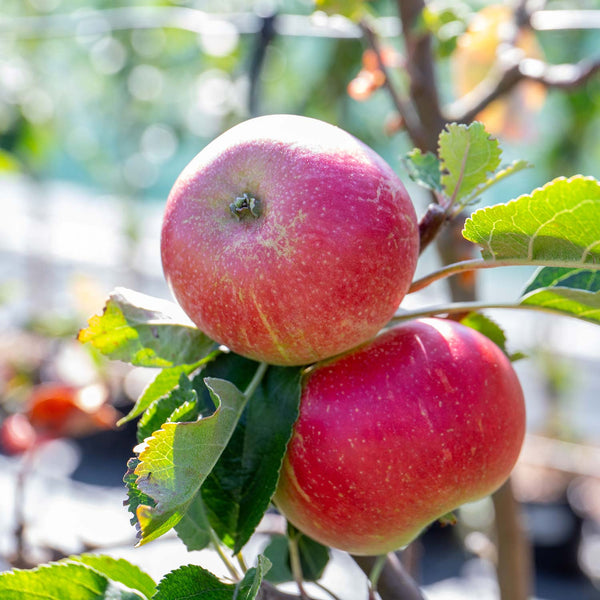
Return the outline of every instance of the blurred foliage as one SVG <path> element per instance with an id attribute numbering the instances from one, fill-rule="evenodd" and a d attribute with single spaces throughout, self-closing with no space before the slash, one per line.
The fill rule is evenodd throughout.
<path id="1" fill-rule="evenodd" d="M 260 33 L 239 33 L 232 18 L 214 21 L 214 34 L 197 33 L 169 26 L 175 19 L 164 11 L 193 8 L 222 15 L 271 13 L 308 15 L 316 8 L 331 10 L 335 2 L 316 6 L 309 0 L 283 0 L 269 4 L 230 0 L 179 3 L 155 0 L 117 3 L 101 0 L 88 3 L 85 8 L 73 0 L 4 0 L 0 25 L 0 170 L 21 170 L 40 178 L 61 178 L 82 183 L 112 194 L 163 199 L 181 167 L 221 130 L 249 116 L 250 66 L 259 51 Z M 358 40 L 300 35 L 275 36 L 266 49 L 257 81 L 260 113 L 289 112 L 306 114 L 341 125 L 375 147 L 397 168 L 399 151 L 410 149 L 405 134 L 386 135 L 385 124 L 395 115 L 385 90 L 379 90 L 362 103 L 347 97 L 346 88 L 360 70 L 364 44 Z M 552 92 L 550 100 L 534 119 L 536 130 L 528 139 L 534 146 L 541 179 L 549 172 L 573 173 L 597 165 L 599 148 L 595 142 L 600 124 L 600 84 L 597 78 L 574 93 Z M 453 99 L 448 66 L 458 40 L 478 8 L 493 3 L 430 1 L 421 25 L 434 33 L 445 100 Z M 536 35 L 546 57 L 551 62 L 572 61 L 599 51 L 600 41 L 595 31 L 547 32 Z M 364 4 L 373 15 L 394 15 L 396 6 L 392 1 L 352 2 L 353 10 Z M 147 27 L 143 24 L 153 10 L 157 16 L 153 22 L 165 26 Z M 186 16 L 177 17 L 187 27 Z M 94 19 L 81 18 L 93 13 Z"/>

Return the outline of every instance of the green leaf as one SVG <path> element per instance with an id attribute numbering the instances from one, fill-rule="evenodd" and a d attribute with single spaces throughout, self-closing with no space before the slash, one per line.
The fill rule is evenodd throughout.
<path id="1" fill-rule="evenodd" d="M 263 556 L 258 556 L 257 566 L 249 569 L 242 580 L 236 584 L 225 583 L 208 571 L 199 566 L 193 565 L 184 566 L 166 575 L 160 583 L 153 600 L 220 600 L 254 600 L 257 596 L 263 579 L 270 567 L 270 562 Z"/>
<path id="2" fill-rule="evenodd" d="M 316 9 L 323 11 L 331 15 L 341 15 L 356 22 L 363 18 L 368 12 L 367 0 L 315 0 Z"/>
<path id="3" fill-rule="evenodd" d="M 506 337 L 502 328 L 494 321 L 488 317 L 480 313 L 475 312 L 471 312 L 459 321 L 463 324 L 478 331 L 490 339 L 506 353 Z"/>
<path id="4" fill-rule="evenodd" d="M 291 528 L 290 534 L 297 536 L 303 578 L 307 581 L 317 581 L 321 578 L 330 558 L 330 551 L 328 547 L 324 546 L 295 529 Z M 282 583 L 294 580 L 291 569 L 288 538 L 283 535 L 273 535 L 263 554 L 272 562 L 272 567 L 266 578 L 274 584 Z"/>
<path id="5" fill-rule="evenodd" d="M 137 437 L 140 442 L 151 436 L 156 431 L 160 429 L 165 422 L 175 422 L 196 420 L 199 415 L 200 411 L 198 404 L 198 395 L 185 373 L 181 373 L 178 386 L 168 395 L 158 399 L 149 406 L 140 419 L 138 425 Z M 186 412 L 191 409 L 190 414 L 186 415 L 180 412 L 183 406 Z"/>
<path id="6" fill-rule="evenodd" d="M 423 154 L 420 149 L 416 148 L 402 157 L 402 162 L 410 178 L 419 185 L 427 189 L 438 192 L 442 192 L 440 161 L 433 153 L 429 152 Z"/>
<path id="7" fill-rule="evenodd" d="M 494 321 L 488 317 L 478 312 L 471 312 L 460 320 L 462 324 L 478 331 L 494 342 L 508 357 L 513 362 L 525 357 L 522 353 L 517 353 L 509 354 L 506 345 L 507 340 L 503 329 Z"/>
<path id="8" fill-rule="evenodd" d="M 570 316 L 579 318 L 596 324 L 600 324 L 600 272 L 587 269 L 570 269 L 546 267 L 538 271 L 527 287 L 521 300 L 521 304 L 540 307 Z"/>
<path id="9" fill-rule="evenodd" d="M 486 182 L 476 187 L 462 202 L 466 205 L 475 202 L 482 193 L 504 179 L 522 170 L 533 167 L 527 161 L 518 159 L 507 165 L 503 166 L 500 170 L 496 172 L 486 180 Z"/>
<path id="10" fill-rule="evenodd" d="M 201 491 L 211 524 L 217 534 L 234 552 L 238 552 L 247 542 L 261 520 L 269 505 L 276 488 L 283 457 L 297 417 L 301 391 L 301 369 L 294 367 L 270 367 L 245 410 L 227 447 L 203 485 Z"/>
<path id="11" fill-rule="evenodd" d="M 23 166 L 15 155 L 5 150 L 0 149 L 0 172 L 17 172 L 22 170 Z"/>
<path id="12" fill-rule="evenodd" d="M 578 175 L 568 179 L 560 177 L 526 195 L 510 202 L 477 210 L 466 222 L 462 235 L 467 239 L 482 246 L 482 255 L 485 260 L 517 260 L 524 264 L 539 264 L 550 266 L 600 268 L 600 183 L 593 178 Z"/>
<path id="13" fill-rule="evenodd" d="M 185 323 L 176 304 L 123 288 L 117 288 L 109 297 L 102 315 L 96 315 L 90 318 L 87 327 L 79 332 L 78 338 L 81 343 L 89 343 L 97 350 L 111 359 L 120 360 L 139 366 L 150 367 L 173 367 L 179 365 L 193 365 L 217 349 L 217 344 L 193 326 Z"/>
<path id="14" fill-rule="evenodd" d="M 156 585 L 152 578 L 138 567 L 130 563 L 124 559 L 116 559 L 109 556 L 89 554 L 81 554 L 83 555 L 69 557 L 68 561 L 81 563 L 93 569 L 111 580 L 122 584 L 128 588 L 141 592 L 146 598 L 150 599 L 155 591 Z"/>
<path id="15" fill-rule="evenodd" d="M 222 379 L 204 378 L 216 408 L 213 415 L 192 423 L 166 423 L 147 440 L 139 456 L 140 462 L 135 469 L 137 488 L 155 501 L 155 506 L 139 506 L 136 511 L 141 531 L 141 544 L 158 537 L 176 525 L 186 512 L 203 482 L 211 471 L 229 441 L 246 403 L 246 397 L 231 383 Z"/>
<path id="16" fill-rule="evenodd" d="M 146 387 L 130 412 L 116 424 L 120 426 L 140 415 L 149 408 L 152 403 L 171 392 L 179 383 L 182 374 L 188 375 L 198 368 L 203 361 L 192 365 L 184 365 L 168 368 L 161 370 L 153 381 Z"/>
<path id="17" fill-rule="evenodd" d="M 154 506 L 154 500 L 139 490 L 136 483 L 137 477 L 135 473 L 135 468 L 139 465 L 140 461 L 138 457 L 131 457 L 127 463 L 127 470 L 123 478 L 125 484 L 127 489 L 127 501 L 125 502 L 131 515 L 130 523 L 139 531 L 140 527 L 137 514 L 138 507 L 143 506 Z"/>
<path id="18" fill-rule="evenodd" d="M 204 568 L 196 565 L 188 565 L 179 568 L 167 574 L 159 583 L 153 600 L 203 600 L 233 600 L 234 585 L 225 583 Z"/>
<path id="19" fill-rule="evenodd" d="M 175 530 L 178 536 L 186 546 L 188 551 L 201 550 L 208 546 L 211 541 L 211 527 L 207 517 L 206 512 L 201 494 L 197 493 L 194 497 L 182 518 L 175 526 Z"/>
<path id="20" fill-rule="evenodd" d="M 49 563 L 32 570 L 15 570 L 0 574 L 0 599 L 5 600 L 108 600 L 144 600 L 144 596 L 130 589 L 125 589 L 96 570 L 85 565 L 72 562 Z"/>
<path id="21" fill-rule="evenodd" d="M 194 377 L 191 382 L 193 387 L 198 392 L 198 402 L 202 407 L 202 412 L 207 415 L 214 411 L 215 407 L 208 389 L 204 383 L 204 377 L 210 377 L 227 380 L 234 384 L 239 389 L 246 389 L 257 370 L 259 363 L 242 357 L 233 353 L 223 353 L 205 367 L 203 371 Z M 209 523 L 203 523 L 207 516 L 201 491 L 198 491 L 181 521 L 177 524 L 176 529 L 178 535 L 190 551 L 201 549 L 206 542 L 205 536 L 202 530 L 206 528 L 205 534 L 208 534 Z M 235 444 L 235 431 L 232 438 L 228 444 L 225 452 L 231 453 L 230 445 Z M 244 413 L 236 427 L 236 431 L 245 420 Z M 229 511 L 229 507 L 224 507 L 225 514 Z M 185 518 L 190 513 L 190 519 Z"/>
<path id="22" fill-rule="evenodd" d="M 244 576 L 242 580 L 236 587 L 235 600 L 254 600 L 257 596 L 262 582 L 271 567 L 271 563 L 264 555 L 258 555 L 257 566 L 249 569 Z"/>
<path id="23" fill-rule="evenodd" d="M 448 125 L 444 131 L 440 134 L 438 152 L 443 172 L 442 179 L 442 184 L 448 197 L 459 201 L 488 180 L 490 174 L 494 172 L 500 164 L 501 151 L 497 140 L 487 133 L 482 123 L 474 122 L 467 126 L 454 123 Z"/>
<path id="24" fill-rule="evenodd" d="M 548 267 L 542 267 L 536 271 L 532 279 L 524 290 L 522 295 L 525 295 L 533 291 L 541 288 L 554 287 L 563 287 L 584 290 L 594 292 L 600 290 L 600 271 L 595 271 L 587 269 L 575 269 Z"/>

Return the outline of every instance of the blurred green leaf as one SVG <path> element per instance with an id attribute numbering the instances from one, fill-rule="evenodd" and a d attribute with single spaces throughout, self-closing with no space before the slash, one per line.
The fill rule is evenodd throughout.
<path id="1" fill-rule="evenodd" d="M 117 288 L 109 297 L 102 315 L 90 317 L 88 327 L 80 331 L 78 337 L 80 342 L 89 343 L 103 354 L 114 360 L 121 360 L 138 366 L 151 367 L 171 367 L 179 365 L 193 365 L 217 349 L 217 344 L 193 326 L 180 322 L 178 307 L 172 303 L 123 288 Z"/>
<path id="2" fill-rule="evenodd" d="M 479 186 L 485 183 L 500 164 L 501 151 L 498 141 L 487 133 L 483 124 L 478 122 L 474 122 L 467 126 L 454 123 L 447 125 L 446 129 L 440 133 L 438 152 L 442 168 L 442 184 L 448 197 L 459 201 Z"/>
<path id="3" fill-rule="evenodd" d="M 19 160 L 12 154 L 6 150 L 0 149 L 0 172 L 17 172 L 21 170 L 22 166 Z"/>
<path id="4" fill-rule="evenodd" d="M 526 264 L 540 264 L 548 266 L 566 266 L 600 269 L 600 183 L 593 178 L 578 175 L 568 179 L 560 177 L 526 195 L 510 202 L 478 210 L 466 221 L 463 234 L 466 239 L 482 246 L 482 255 L 485 260 L 519 260 Z"/>
<path id="5" fill-rule="evenodd" d="M 317 10 L 323 11 L 330 15 L 341 15 L 356 22 L 357 22 L 369 13 L 368 0 L 315 0 L 315 6 Z"/>
<path id="6" fill-rule="evenodd" d="M 34 598 L 41 600 L 146 600 L 145 596 L 135 591 L 123 588 L 96 570 L 82 564 L 70 562 L 60 562 L 41 566 L 35 569 L 27 570 L 15 570 L 8 572 L 0 573 L 0 599 L 5 600 L 30 600 Z"/>

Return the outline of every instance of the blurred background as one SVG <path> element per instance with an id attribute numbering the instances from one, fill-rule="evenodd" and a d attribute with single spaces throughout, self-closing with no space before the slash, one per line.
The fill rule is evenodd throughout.
<path id="1" fill-rule="evenodd" d="M 420 215 L 429 203 L 427 194 L 413 185 L 402 168 L 401 156 L 412 148 L 359 27 L 346 17 L 324 13 L 310 0 L 250 2 L 241 0 L 145 1 L 3 0 L 0 9 L 0 415 L 3 425 L 0 473 L 0 567 L 27 566 L 88 548 L 131 552 L 134 535 L 124 508 L 121 479 L 135 443 L 134 427 L 113 428 L 116 414 L 127 411 L 154 373 L 107 361 L 74 340 L 78 330 L 102 307 L 109 292 L 118 285 L 170 299 L 160 265 L 159 240 L 162 211 L 170 188 L 180 171 L 209 141 L 236 122 L 261 114 L 295 112 L 339 125 L 378 150 L 405 181 Z M 510 350 L 524 352 L 528 358 L 515 363 L 526 393 L 530 436 L 512 482 L 535 550 L 536 593 L 539 598 L 600 598 L 600 328 L 557 317 L 490 311 L 490 315 L 506 329 Z M 505 163 L 520 157 L 535 165 L 496 186 L 482 199 L 485 204 L 508 201 L 560 175 L 600 175 L 600 77 L 596 76 L 574 89 L 546 89 L 538 84 L 522 85 L 478 116 L 501 141 Z M 493 507 L 487 501 L 463 508 L 456 528 L 431 528 L 416 548 L 414 572 L 432 598 L 497 598 L 494 577 Z M 423 26 L 432 32 L 441 102 L 450 103 L 478 83 L 494 63 L 499 43 L 498 29 L 511 13 L 510 3 L 429 1 Z M 560 65 L 600 56 L 600 3 L 596 0 L 538 2 L 538 18 L 517 42 L 525 55 Z M 402 89 L 404 51 L 395 1 L 369 1 L 393 82 Z M 477 289 L 482 300 L 515 301 L 534 271 L 525 267 L 478 274 Z M 408 309 L 449 299 L 444 281 L 406 299 Z M 418 275 L 434 269 L 440 260 L 433 246 L 421 258 Z M 567 11 L 574 19 L 569 30 L 552 18 L 551 11 Z M 151 547 L 129 557 L 152 562 Z M 336 3 L 347 16 L 358 1 Z M 36 452 L 28 451 L 42 439 L 46 443 Z M 332 567 L 330 577 L 345 578 Z"/>

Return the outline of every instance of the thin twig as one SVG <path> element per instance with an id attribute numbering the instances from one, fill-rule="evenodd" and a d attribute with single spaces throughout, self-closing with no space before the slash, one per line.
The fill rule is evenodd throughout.
<path id="1" fill-rule="evenodd" d="M 458 262 L 447 265 L 413 282 L 410 287 L 408 293 L 413 293 L 421 290 L 434 282 L 459 273 L 479 269 L 485 269 L 498 267 L 517 266 L 540 266 L 566 268 L 583 268 L 593 270 L 600 270 L 600 263 L 586 263 L 585 266 L 575 264 L 571 261 L 553 260 L 517 259 L 510 259 L 488 260 L 478 258 Z"/>
<path id="2" fill-rule="evenodd" d="M 469 123 L 484 109 L 494 101 L 511 91 L 519 83 L 526 80 L 538 82 L 550 89 L 571 90 L 583 85 L 600 70 L 600 58 L 592 60 L 584 59 L 574 64 L 563 64 L 551 65 L 539 59 L 527 58 L 521 58 L 515 53 L 512 58 L 506 53 L 504 57 L 505 66 L 501 68 L 497 67 L 492 70 L 492 74 L 485 79 L 470 92 L 446 108 L 447 119 L 461 123 Z"/>
<path id="3" fill-rule="evenodd" d="M 425 8 L 425 0 L 397 0 L 397 8 L 402 24 L 402 28 L 406 51 L 406 71 L 409 77 L 409 93 L 410 99 L 416 110 L 425 140 L 413 139 L 414 143 L 422 150 L 436 152 L 439 134 L 447 123 L 441 111 L 435 69 L 435 63 L 432 51 L 432 37 L 430 32 L 421 25 L 422 12 Z"/>

